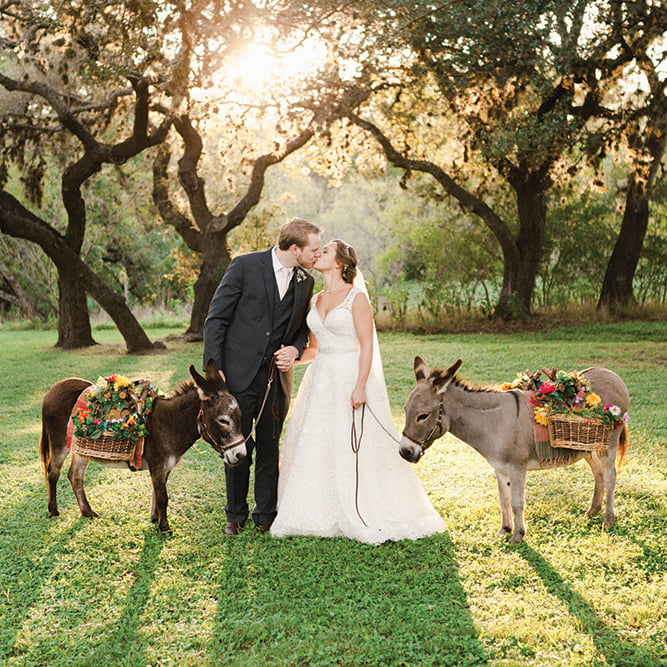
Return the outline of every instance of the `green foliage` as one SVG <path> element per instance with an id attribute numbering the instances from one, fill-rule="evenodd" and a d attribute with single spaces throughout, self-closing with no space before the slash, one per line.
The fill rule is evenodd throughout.
<path id="1" fill-rule="evenodd" d="M 447 532 L 430 538 L 371 547 L 340 538 L 273 538 L 248 527 L 237 540 L 224 539 L 224 470 L 217 454 L 199 441 L 169 476 L 170 508 L 174 537 L 159 536 L 149 521 L 151 486 L 148 475 L 90 465 L 85 479 L 88 496 L 101 519 L 82 519 L 66 479 L 60 479 L 60 518 L 47 519 L 45 487 L 36 454 L 42 396 L 53 382 L 73 374 L 91 379 L 118 371 L 129 378 L 146 377 L 165 392 L 187 378 L 187 365 L 200 362 L 200 348 L 169 342 L 168 354 L 127 356 L 119 336 L 110 330 L 96 333 L 101 345 L 82 352 L 54 352 L 55 332 L 0 332 L 4 360 L 0 396 L 0 662 L 9 665 L 199 665 L 512 665 L 606 665 L 651 667 L 667 662 L 665 510 L 667 455 L 664 407 L 667 402 L 667 324 L 637 322 L 522 334 L 425 336 L 380 334 L 391 405 L 397 425 L 403 423 L 401 408 L 414 384 L 412 358 L 418 353 L 435 367 L 463 358 L 462 375 L 481 385 L 509 380 L 521 369 L 548 366 L 573 369 L 595 364 L 611 367 L 625 379 L 631 393 L 630 456 L 617 482 L 616 507 L 620 515 L 612 532 L 603 532 L 600 517 L 583 517 L 593 486 L 586 464 L 529 474 L 527 490 L 528 537 L 520 546 L 509 545 L 496 535 L 499 522 L 496 481 L 490 468 L 477 453 L 450 436 L 437 441 L 415 468 L 430 498 L 447 523 Z M 172 329 L 150 332 L 155 339 L 176 332 Z"/>
<path id="2" fill-rule="evenodd" d="M 180 300 L 191 300 L 192 286 L 198 274 L 198 259 L 171 230 L 162 223 L 151 202 L 151 179 L 143 176 L 150 174 L 151 156 L 140 155 L 124 166 L 105 170 L 87 187 L 87 234 L 84 249 L 84 259 L 114 290 L 125 295 L 131 305 L 146 303 L 158 305 L 169 305 Z"/>
<path id="3" fill-rule="evenodd" d="M 613 248 L 620 226 L 618 197 L 616 193 L 602 192 L 587 188 L 575 189 L 554 198 L 554 202 L 550 209 L 550 223 L 546 231 L 544 258 L 538 274 L 539 280 L 538 298 L 540 306 L 558 306 L 576 301 L 583 302 L 597 299 L 606 268 L 606 264 Z"/>
<path id="4" fill-rule="evenodd" d="M 667 302 L 667 257 L 667 179 L 663 178 L 658 184 L 654 193 L 649 220 L 649 224 L 635 278 L 635 292 L 639 302 L 644 304 L 652 302 L 663 304 Z"/>

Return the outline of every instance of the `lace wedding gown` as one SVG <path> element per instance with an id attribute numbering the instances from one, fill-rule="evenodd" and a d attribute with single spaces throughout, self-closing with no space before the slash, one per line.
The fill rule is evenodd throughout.
<path id="1" fill-rule="evenodd" d="M 359 348 L 351 310 L 353 298 L 362 290 L 354 286 L 344 301 L 329 312 L 323 321 L 315 305 L 317 295 L 313 297 L 307 321 L 318 342 L 318 353 L 303 378 L 284 437 L 281 452 L 277 515 L 270 532 L 276 536 L 294 535 L 343 536 L 363 542 L 376 544 L 389 540 L 414 539 L 445 530 L 443 520 L 434 510 L 411 465 L 400 457 L 397 444 L 378 424 L 369 409 L 390 433 L 395 433 L 380 361 L 374 362 L 366 386 L 367 403 L 358 458 L 351 446 L 352 410 L 350 396 L 357 379 Z M 361 408 L 355 411 L 357 435 L 361 433 Z"/>

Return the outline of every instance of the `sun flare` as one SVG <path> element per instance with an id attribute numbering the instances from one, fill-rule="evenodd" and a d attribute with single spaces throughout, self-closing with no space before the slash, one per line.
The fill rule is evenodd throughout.
<path id="1" fill-rule="evenodd" d="M 280 51 L 268 44 L 249 43 L 228 65 L 228 74 L 239 91 L 252 91 L 260 93 L 276 85 L 293 82 L 315 72 L 324 62 L 326 57 L 326 49 L 324 43 L 312 41 L 304 44 L 295 49 L 287 51 Z"/>

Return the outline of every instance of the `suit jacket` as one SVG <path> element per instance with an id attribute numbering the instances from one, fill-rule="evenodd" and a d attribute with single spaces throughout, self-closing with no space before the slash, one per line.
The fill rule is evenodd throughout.
<path id="1" fill-rule="evenodd" d="M 211 301 L 204 327 L 204 366 L 211 357 L 225 375 L 229 389 L 233 392 L 240 392 L 247 388 L 259 370 L 264 359 L 270 359 L 274 350 L 267 349 L 272 332 L 274 307 L 279 300 L 270 250 L 241 255 L 232 260 Z M 300 356 L 307 344 L 308 329 L 305 321 L 313 289 L 314 278 L 299 268 L 302 279 L 293 278 L 295 292 L 292 313 L 281 344 L 295 346 Z M 292 391 L 293 371 L 280 374 L 281 384 L 288 402 Z"/>

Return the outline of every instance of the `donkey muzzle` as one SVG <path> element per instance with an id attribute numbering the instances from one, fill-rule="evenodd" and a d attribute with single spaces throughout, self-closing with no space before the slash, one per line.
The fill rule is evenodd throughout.
<path id="1" fill-rule="evenodd" d="M 411 463 L 418 463 L 424 452 L 422 447 L 408 439 L 404 436 L 401 441 L 399 452 L 402 458 Z"/>

